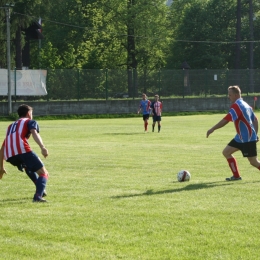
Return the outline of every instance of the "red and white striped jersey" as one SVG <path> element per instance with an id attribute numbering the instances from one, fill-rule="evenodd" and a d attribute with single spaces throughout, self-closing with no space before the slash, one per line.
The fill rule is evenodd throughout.
<path id="1" fill-rule="evenodd" d="M 32 129 L 36 129 L 38 133 L 39 132 L 39 128 L 37 123 L 33 120 L 31 120 L 28 118 L 20 118 L 20 119 L 10 125 L 9 126 L 7 130 L 6 137 L 4 143 L 5 148 L 4 151 L 4 157 L 6 161 L 9 158 L 18 154 L 21 154 L 26 153 L 32 151 L 27 141 L 30 136 L 30 130 Z"/>
<path id="2" fill-rule="evenodd" d="M 161 116 L 162 110 L 162 102 L 158 101 L 156 101 L 152 103 L 151 108 L 153 109 L 153 113 L 157 116 Z"/>

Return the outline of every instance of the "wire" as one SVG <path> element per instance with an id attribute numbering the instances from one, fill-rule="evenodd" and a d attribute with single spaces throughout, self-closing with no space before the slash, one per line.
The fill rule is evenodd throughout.
<path id="1" fill-rule="evenodd" d="M 260 40 L 246 41 L 203 41 L 185 40 L 174 40 L 174 39 L 170 41 L 173 42 L 177 42 L 196 43 L 217 44 L 229 44 L 248 43 L 260 43 Z M 81 26 L 65 23 L 60 22 L 42 18 L 41 17 L 42 21 L 44 21 L 56 24 L 81 29 L 85 29 L 97 31 L 104 31 L 95 29 L 92 27 Z M 135 38 L 152 39 L 162 40 L 161 38 L 157 37 L 152 37 L 135 35 L 121 34 L 117 35 L 113 35 L 116 37 L 131 37 Z M 23 16 L 32 17 L 30 18 L 38 19 L 38 17 L 33 16 L 16 12 L 12 12 L 14 13 Z"/>

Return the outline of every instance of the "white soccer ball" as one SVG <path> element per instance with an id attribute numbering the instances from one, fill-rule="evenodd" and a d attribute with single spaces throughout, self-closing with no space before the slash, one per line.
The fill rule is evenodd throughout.
<path id="1" fill-rule="evenodd" d="M 189 171 L 185 170 L 182 170 L 178 172 L 177 176 L 177 180 L 180 182 L 189 181 L 191 177 L 191 175 Z"/>

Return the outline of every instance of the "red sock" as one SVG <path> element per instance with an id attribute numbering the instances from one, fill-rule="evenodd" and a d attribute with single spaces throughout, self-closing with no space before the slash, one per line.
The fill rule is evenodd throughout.
<path id="1" fill-rule="evenodd" d="M 145 124 L 145 131 L 147 131 L 148 122 L 145 122 L 144 126 Z"/>
<path id="2" fill-rule="evenodd" d="M 240 177 L 239 171 L 238 170 L 237 163 L 235 158 L 230 158 L 228 159 L 227 159 L 229 166 L 233 174 L 233 176 L 237 178 Z"/>

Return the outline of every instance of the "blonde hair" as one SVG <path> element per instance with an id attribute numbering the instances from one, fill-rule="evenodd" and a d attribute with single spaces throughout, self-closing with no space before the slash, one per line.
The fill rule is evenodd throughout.
<path id="1" fill-rule="evenodd" d="M 241 95 L 241 91 L 239 86 L 235 85 L 234 86 L 230 86 L 228 89 L 228 90 L 232 90 L 233 92 L 233 93 Z"/>

